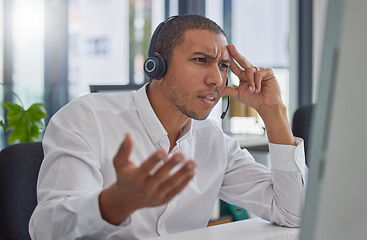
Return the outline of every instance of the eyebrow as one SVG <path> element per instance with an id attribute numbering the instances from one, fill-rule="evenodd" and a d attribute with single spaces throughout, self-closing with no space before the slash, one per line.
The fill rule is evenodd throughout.
<path id="1" fill-rule="evenodd" d="M 205 57 L 206 58 L 213 60 L 215 60 L 215 57 L 206 53 L 202 52 L 194 52 L 193 55 L 201 55 Z M 219 62 L 231 64 L 231 61 L 228 59 L 223 59 L 225 60 L 222 60 Z"/>

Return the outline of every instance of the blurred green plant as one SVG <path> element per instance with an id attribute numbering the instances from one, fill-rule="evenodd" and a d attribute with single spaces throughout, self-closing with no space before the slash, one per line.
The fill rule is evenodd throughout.
<path id="1" fill-rule="evenodd" d="M 45 107 L 43 103 L 36 103 L 32 105 L 26 110 L 24 109 L 24 105 L 18 95 L 13 92 L 10 88 L 3 83 L 0 82 L 0 86 L 1 85 L 10 92 L 17 98 L 21 105 L 15 103 L 5 102 L 4 105 L 8 112 L 6 115 L 7 125 L 5 129 L 5 122 L 2 120 L 0 120 L 0 126 L 3 128 L 4 132 L 12 131 L 8 139 L 8 143 L 11 144 L 17 141 L 20 143 L 29 142 L 33 142 L 39 140 L 39 135 L 41 130 L 45 129 L 45 126 L 42 120 L 48 116 Z"/>

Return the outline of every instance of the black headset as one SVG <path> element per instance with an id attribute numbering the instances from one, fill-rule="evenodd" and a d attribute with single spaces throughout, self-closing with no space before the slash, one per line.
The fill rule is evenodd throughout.
<path id="1" fill-rule="evenodd" d="M 148 54 L 148 58 L 145 60 L 144 65 L 144 71 L 147 76 L 151 79 L 158 79 L 162 78 L 165 74 L 167 70 L 167 64 L 165 60 L 161 55 L 157 54 L 155 54 L 155 45 L 157 37 L 162 27 L 169 21 L 177 17 L 178 16 L 172 16 L 164 21 L 164 22 L 160 23 L 154 32 L 152 36 L 149 48 Z"/>
<path id="2" fill-rule="evenodd" d="M 157 54 L 155 54 L 155 45 L 157 37 L 162 27 L 169 21 L 179 16 L 172 16 L 167 19 L 163 22 L 158 25 L 153 34 L 151 40 L 148 53 L 148 58 L 145 60 L 144 65 L 144 71 L 147 76 L 151 79 L 158 79 L 162 78 L 165 74 L 167 70 L 167 64 L 165 60 L 161 55 Z M 227 105 L 226 109 L 221 115 L 221 119 L 224 119 L 229 109 L 230 103 L 230 99 L 228 95 L 227 100 Z M 228 84 L 228 77 L 226 81 L 226 87 Z"/>
<path id="3" fill-rule="evenodd" d="M 230 105 L 230 98 L 231 97 L 227 96 L 227 104 L 226 109 L 223 113 L 222 111 L 221 118 L 222 119 L 224 119 L 229 109 Z M 228 77 L 226 80 L 226 86 L 228 86 Z"/>

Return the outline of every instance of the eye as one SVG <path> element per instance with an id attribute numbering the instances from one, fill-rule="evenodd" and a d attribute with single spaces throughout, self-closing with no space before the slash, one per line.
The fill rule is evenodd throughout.
<path id="1" fill-rule="evenodd" d="M 228 69 L 229 67 L 229 65 L 224 63 L 220 63 L 219 66 L 224 69 Z"/>
<path id="2" fill-rule="evenodd" d="M 193 58 L 194 60 L 205 63 L 206 61 L 206 59 L 204 58 L 196 57 L 198 58 Z"/>

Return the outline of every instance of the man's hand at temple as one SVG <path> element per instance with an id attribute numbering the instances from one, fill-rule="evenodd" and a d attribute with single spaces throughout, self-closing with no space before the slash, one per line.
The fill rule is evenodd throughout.
<path id="1" fill-rule="evenodd" d="M 228 86 L 223 90 L 223 95 L 228 96 L 239 102 L 247 105 L 255 109 L 262 118 L 265 124 L 269 142 L 280 144 L 295 145 L 295 140 L 290 128 L 288 120 L 286 108 L 282 101 L 279 85 L 272 70 L 268 68 L 267 69 L 255 67 L 243 56 L 239 53 L 233 44 L 229 44 L 228 48 L 231 58 L 230 70 L 239 78 L 239 86 L 235 88 Z"/>

